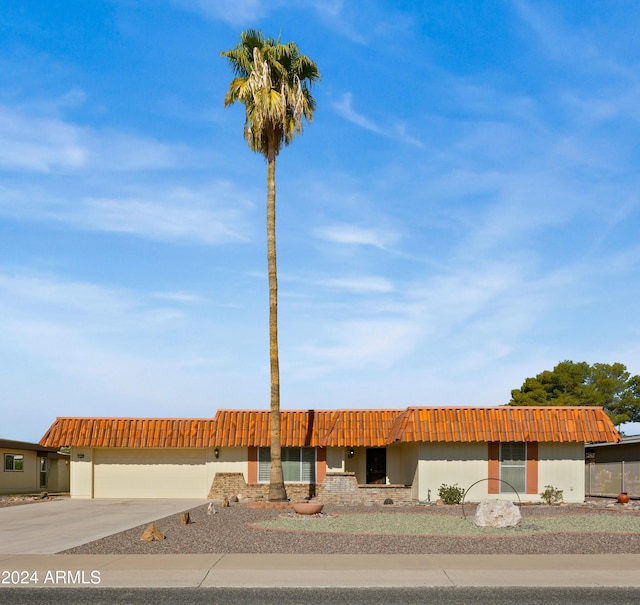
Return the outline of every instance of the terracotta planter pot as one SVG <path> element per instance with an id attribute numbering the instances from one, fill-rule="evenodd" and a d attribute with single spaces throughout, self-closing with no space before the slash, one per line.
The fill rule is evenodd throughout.
<path id="1" fill-rule="evenodd" d="M 617 499 L 619 503 L 624 504 L 628 503 L 630 501 L 630 497 L 627 492 L 622 492 L 618 495 Z"/>
<path id="2" fill-rule="evenodd" d="M 310 515 L 316 514 L 321 512 L 324 506 L 325 505 L 321 503 L 304 501 L 302 502 L 296 502 L 290 503 L 295 512 L 299 514 Z"/>

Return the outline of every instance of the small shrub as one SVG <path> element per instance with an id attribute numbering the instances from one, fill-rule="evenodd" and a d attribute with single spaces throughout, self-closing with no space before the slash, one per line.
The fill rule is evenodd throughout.
<path id="1" fill-rule="evenodd" d="M 546 485 L 544 491 L 540 493 L 541 498 L 549 505 L 554 504 L 560 504 L 563 500 L 563 490 L 558 489 L 551 485 Z"/>
<path id="2" fill-rule="evenodd" d="M 441 500 L 446 504 L 459 504 L 464 497 L 465 491 L 463 488 L 458 487 L 458 484 L 450 485 L 442 484 L 438 490 L 438 494 Z"/>

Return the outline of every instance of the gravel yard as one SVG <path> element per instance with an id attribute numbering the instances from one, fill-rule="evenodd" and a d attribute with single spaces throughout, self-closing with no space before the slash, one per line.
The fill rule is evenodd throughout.
<path id="1" fill-rule="evenodd" d="M 178 514 L 154 522 L 166 537 L 165 541 L 141 542 L 140 537 L 147 526 L 141 526 L 64 552 L 70 554 L 164 554 L 197 553 L 275 553 L 416 554 L 420 553 L 491 554 L 553 554 L 640 553 L 640 511 L 620 506 L 609 508 L 581 506 L 522 506 L 522 522 L 517 528 L 497 530 L 473 526 L 474 506 L 465 506 L 466 519 L 460 506 L 383 506 L 353 507 L 325 506 L 325 518 L 305 518 L 282 510 L 252 509 L 240 502 L 227 508 L 216 507 L 216 514 L 208 515 L 206 505 L 190 510 L 191 524 L 183 526 Z"/>

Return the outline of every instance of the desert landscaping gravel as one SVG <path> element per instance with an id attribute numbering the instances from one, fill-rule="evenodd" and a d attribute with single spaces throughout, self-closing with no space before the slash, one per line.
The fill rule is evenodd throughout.
<path id="1" fill-rule="evenodd" d="M 375 506 L 357 507 L 325 506 L 323 518 L 306 518 L 287 511 L 249 508 L 245 503 L 235 503 L 227 508 L 216 507 L 216 513 L 208 515 L 206 505 L 192 509 L 190 513 L 191 523 L 182 526 L 179 514 L 158 520 L 154 523 L 166 537 L 163 541 L 142 542 L 140 538 L 147 525 L 141 526 L 65 551 L 69 554 L 277 553 L 378 554 L 568 554 L 640 553 L 640 510 L 619 506 L 610 508 L 579 506 L 522 506 L 522 522 L 516 528 L 500 530 L 477 528 L 473 525 L 473 507 L 447 506 Z"/>

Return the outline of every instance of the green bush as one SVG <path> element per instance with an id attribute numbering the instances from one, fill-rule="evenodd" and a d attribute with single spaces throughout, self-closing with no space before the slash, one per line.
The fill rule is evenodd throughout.
<path id="1" fill-rule="evenodd" d="M 563 500 L 563 490 L 558 489 L 551 485 L 546 485 L 544 491 L 540 493 L 541 498 L 548 504 L 560 504 Z"/>
<path id="2" fill-rule="evenodd" d="M 458 487 L 458 484 L 450 485 L 442 484 L 438 490 L 438 494 L 441 500 L 446 504 L 459 504 L 464 497 L 465 491 L 463 488 Z"/>

